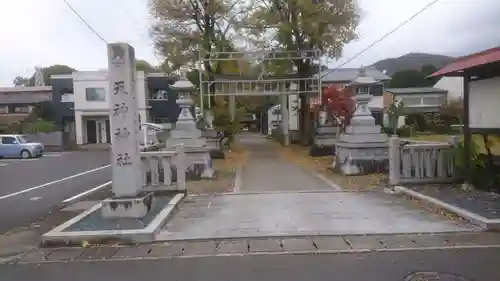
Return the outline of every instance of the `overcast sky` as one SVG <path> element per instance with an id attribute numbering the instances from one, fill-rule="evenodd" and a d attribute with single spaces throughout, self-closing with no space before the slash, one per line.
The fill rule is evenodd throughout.
<path id="1" fill-rule="evenodd" d="M 48 66 L 55 64 L 65 64 L 80 70 L 93 70 L 107 67 L 105 44 L 81 22 L 61 0 L 2 0 L 0 6 L 0 86 L 11 86 L 14 77 L 32 75 L 34 65 Z M 458 56 L 500 45 L 500 0 L 440 0 L 440 1 L 383 41 L 346 65 L 352 67 L 371 64 L 381 59 L 403 55 L 410 52 L 425 52 Z M 119 41 L 129 43 L 135 46 L 137 58 L 145 59 L 154 65 L 158 63 L 148 34 L 149 20 L 147 0 L 66 0 L 109 42 Z M 339 61 L 330 60 L 330 67 L 338 66 L 381 37 L 428 4 L 431 0 L 359 0 L 362 11 L 362 19 L 358 31 L 361 38 L 345 46 L 343 56 Z"/>

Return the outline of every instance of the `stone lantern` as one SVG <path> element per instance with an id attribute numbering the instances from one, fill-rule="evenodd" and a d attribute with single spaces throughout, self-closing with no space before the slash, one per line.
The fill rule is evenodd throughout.
<path id="1" fill-rule="evenodd" d="M 373 78 L 366 75 L 365 69 L 361 69 L 358 76 L 349 86 L 355 94 L 353 97 L 356 103 L 356 108 L 348 126 L 340 135 L 335 144 L 336 157 L 332 165 L 332 167 L 345 175 L 355 175 L 379 172 L 387 172 L 389 159 L 388 154 L 388 139 L 386 135 L 381 132 L 381 127 L 375 124 L 375 120 L 368 107 L 368 103 L 372 100 L 371 89 L 380 82 Z"/>
<path id="2" fill-rule="evenodd" d="M 170 87 L 179 94 L 176 103 L 180 107 L 180 111 L 177 122 L 171 132 L 166 144 L 167 148 L 172 148 L 182 143 L 187 147 L 202 147 L 206 145 L 204 139 L 201 138 L 201 132 L 197 127 L 196 122 L 192 114 L 191 109 L 194 103 L 191 98 L 191 94 L 195 89 L 194 85 L 185 78 L 181 78 Z"/>

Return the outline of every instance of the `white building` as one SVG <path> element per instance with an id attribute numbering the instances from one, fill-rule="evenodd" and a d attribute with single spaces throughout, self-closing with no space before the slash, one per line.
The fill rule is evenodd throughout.
<path id="1" fill-rule="evenodd" d="M 442 77 L 434 86 L 434 88 L 446 90 L 448 92 L 447 97 L 448 102 L 449 102 L 453 100 L 457 100 L 462 99 L 463 95 L 463 84 L 464 82 L 463 77 Z"/>
<path id="2" fill-rule="evenodd" d="M 55 75 L 51 77 L 52 79 L 63 78 L 72 78 L 73 82 L 73 87 L 74 117 L 76 136 L 76 143 L 79 145 L 97 143 L 111 143 L 111 137 L 109 117 L 110 103 L 110 90 L 107 70 L 100 70 L 98 71 L 79 71 L 66 75 Z M 136 78 L 136 87 L 138 100 L 139 116 L 140 122 L 148 122 L 150 119 L 150 107 L 147 102 L 148 92 L 145 75 L 143 71 L 138 71 Z"/>

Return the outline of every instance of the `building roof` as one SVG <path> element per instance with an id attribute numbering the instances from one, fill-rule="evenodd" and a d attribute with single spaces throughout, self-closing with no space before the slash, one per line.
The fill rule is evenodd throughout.
<path id="1" fill-rule="evenodd" d="M 52 87 L 50 86 L 34 86 L 22 87 L 18 86 L 20 87 L 0 87 L 0 93 L 4 93 L 23 92 L 44 92 L 48 91 L 50 92 L 52 91 Z"/>
<path id="2" fill-rule="evenodd" d="M 436 72 L 430 75 L 429 77 L 433 77 L 444 76 L 461 72 L 464 70 L 488 64 L 498 62 L 500 62 L 500 45 L 499 47 L 493 48 L 466 56 L 459 58 L 450 64 L 442 68 Z"/>
<path id="3" fill-rule="evenodd" d="M 321 73 L 323 77 L 322 80 L 325 83 L 339 82 L 350 82 L 356 79 L 359 75 L 359 68 L 339 68 L 341 69 L 327 70 Z M 391 77 L 385 74 L 379 70 L 373 67 L 366 67 L 366 76 L 371 77 L 377 80 L 382 81 L 386 81 L 391 79 Z"/>
<path id="4" fill-rule="evenodd" d="M 408 88 L 389 88 L 383 89 L 387 92 L 395 94 L 418 94 L 437 93 L 445 93 L 448 91 L 446 90 L 430 87 L 410 87 Z"/>
<path id="5" fill-rule="evenodd" d="M 32 104 L 39 103 L 45 101 L 50 101 L 52 96 L 52 92 L 20 92 L 15 94 L 11 93 L 0 93 L 0 104 Z"/>

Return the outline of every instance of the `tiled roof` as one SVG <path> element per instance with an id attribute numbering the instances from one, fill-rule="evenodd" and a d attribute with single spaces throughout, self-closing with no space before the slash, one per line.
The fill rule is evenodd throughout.
<path id="1" fill-rule="evenodd" d="M 489 64 L 489 63 L 500 62 L 500 47 L 493 48 L 466 56 L 459 58 L 450 64 L 442 68 L 436 72 L 430 75 L 429 77 L 446 76 L 446 75 L 479 66 Z"/>
<path id="2" fill-rule="evenodd" d="M 418 93 L 422 94 L 427 93 L 443 93 L 448 92 L 445 90 L 436 88 L 428 87 L 411 87 L 407 88 L 385 88 L 384 91 L 389 92 L 395 94 L 409 94 Z"/>
<path id="3" fill-rule="evenodd" d="M 42 102 L 51 100 L 52 95 L 51 86 L 41 86 L 39 87 L 16 87 L 0 88 L 0 104 L 9 104 L 24 103 L 29 104 Z"/>
<path id="4" fill-rule="evenodd" d="M 359 68 L 341 68 L 339 69 L 322 71 L 323 81 L 324 83 L 341 82 L 350 82 L 356 79 L 359 75 Z M 366 76 L 371 77 L 375 79 L 381 81 L 389 80 L 392 78 L 379 70 L 373 67 L 365 67 L 366 72 Z"/>

